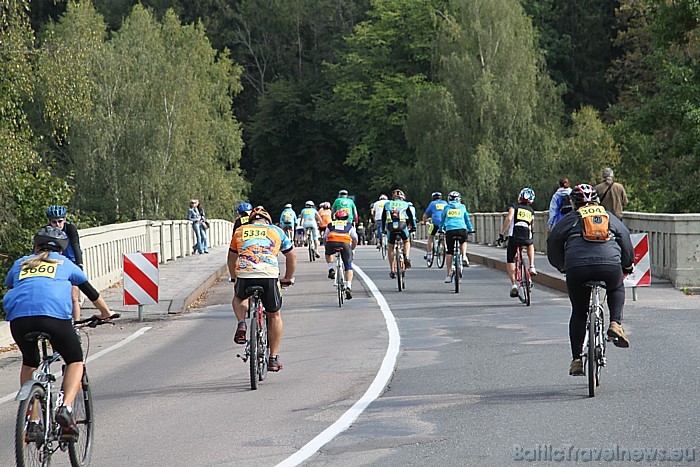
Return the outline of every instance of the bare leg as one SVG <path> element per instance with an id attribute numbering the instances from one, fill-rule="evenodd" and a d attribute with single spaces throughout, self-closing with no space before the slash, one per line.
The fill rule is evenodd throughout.
<path id="1" fill-rule="evenodd" d="M 507 263 L 507 272 L 512 285 L 515 285 L 515 263 Z"/>
<path id="2" fill-rule="evenodd" d="M 281 310 L 273 313 L 266 313 L 268 330 L 268 338 L 270 350 L 270 355 L 278 355 L 279 350 L 283 333 L 283 322 L 281 316 Z"/>
<path id="3" fill-rule="evenodd" d="M 63 378 L 64 404 L 65 406 L 72 407 L 73 402 L 77 393 L 79 385 L 83 375 L 83 362 L 75 362 L 67 365 Z"/>

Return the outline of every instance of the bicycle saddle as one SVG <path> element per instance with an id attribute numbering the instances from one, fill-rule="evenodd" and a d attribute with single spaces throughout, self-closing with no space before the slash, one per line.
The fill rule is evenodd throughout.
<path id="1" fill-rule="evenodd" d="M 583 285 L 590 288 L 595 287 L 607 288 L 606 287 L 606 283 L 603 281 L 586 281 Z"/>
<path id="2" fill-rule="evenodd" d="M 51 335 L 47 333 L 43 332 L 36 331 L 34 332 L 27 333 L 24 337 L 26 341 L 38 341 L 42 339 L 51 340 Z"/>
<path id="3" fill-rule="evenodd" d="M 264 292 L 264 288 L 262 286 L 256 285 L 252 285 L 254 286 L 247 286 L 245 290 L 246 294 L 246 295 L 251 296 L 258 292 L 262 294 Z"/>

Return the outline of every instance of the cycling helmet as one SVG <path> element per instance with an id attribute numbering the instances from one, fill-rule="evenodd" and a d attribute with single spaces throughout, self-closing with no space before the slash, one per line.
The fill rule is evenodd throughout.
<path id="1" fill-rule="evenodd" d="M 599 198 L 596 189 L 592 186 L 588 184 L 581 184 L 574 187 L 570 193 L 570 197 L 572 201 L 575 208 L 578 208 L 585 205 L 599 202 Z"/>
<path id="2" fill-rule="evenodd" d="M 344 197 L 348 196 L 348 191 L 343 189 L 344 190 L 340 190 L 338 194 L 339 197 Z"/>
<path id="3" fill-rule="evenodd" d="M 335 216 L 336 219 L 341 220 L 347 220 L 349 216 L 349 214 L 348 210 L 344 209 L 339 209 L 341 210 L 336 211 Z"/>
<path id="4" fill-rule="evenodd" d="M 47 208 L 46 212 L 46 216 L 50 219 L 62 218 L 66 217 L 67 211 L 66 207 L 61 205 L 52 205 Z"/>
<path id="5" fill-rule="evenodd" d="M 454 201 L 461 202 L 461 196 L 460 192 L 456 191 L 451 191 L 448 195 L 448 201 Z"/>
<path id="6" fill-rule="evenodd" d="M 251 211 L 253 208 L 251 204 L 247 202 L 242 202 L 244 203 L 239 204 L 237 208 L 237 212 L 240 214 Z"/>
<path id="7" fill-rule="evenodd" d="M 59 252 L 64 250 L 67 248 L 69 241 L 68 237 L 61 229 L 49 226 L 45 226 L 34 235 L 33 240 L 33 244 L 41 250 L 46 250 Z"/>
<path id="8" fill-rule="evenodd" d="M 527 204 L 531 204 L 535 199 L 535 191 L 530 188 L 523 188 L 520 193 L 519 196 L 519 201 Z"/>
<path id="9" fill-rule="evenodd" d="M 305 207 L 315 207 L 315 203 L 313 201 L 309 200 L 307 202 L 306 200 Z"/>
<path id="10" fill-rule="evenodd" d="M 442 199 L 442 193 L 438 191 L 434 192 L 432 194 L 433 201 L 434 200 Z"/>
<path id="11" fill-rule="evenodd" d="M 398 189 L 397 189 L 392 192 L 392 198 L 394 199 L 398 199 L 405 200 L 405 194 L 402 190 Z"/>
<path id="12" fill-rule="evenodd" d="M 320 204 L 320 208 L 325 209 L 330 209 L 331 205 L 330 206 L 330 202 L 323 202 Z"/>
<path id="13" fill-rule="evenodd" d="M 290 203 L 288 203 L 283 207 L 288 208 L 292 209 L 290 208 L 292 208 L 292 204 Z"/>
<path id="14" fill-rule="evenodd" d="M 387 195 L 383 194 L 382 193 L 379 197 L 379 200 L 388 200 L 388 199 Z"/>
<path id="15" fill-rule="evenodd" d="M 270 224 L 272 224 L 272 219 L 268 212 L 261 206 L 256 206 L 251 212 L 249 216 L 249 222 L 260 219 L 264 219 Z"/>

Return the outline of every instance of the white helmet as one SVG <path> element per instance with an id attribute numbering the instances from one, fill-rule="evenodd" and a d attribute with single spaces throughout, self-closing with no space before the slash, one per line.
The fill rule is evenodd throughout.
<path id="1" fill-rule="evenodd" d="M 290 203 L 287 204 L 283 207 L 288 208 L 292 208 L 292 204 Z"/>
<path id="2" fill-rule="evenodd" d="M 313 201 L 309 200 L 307 202 L 306 200 L 305 207 L 315 207 L 315 203 Z"/>

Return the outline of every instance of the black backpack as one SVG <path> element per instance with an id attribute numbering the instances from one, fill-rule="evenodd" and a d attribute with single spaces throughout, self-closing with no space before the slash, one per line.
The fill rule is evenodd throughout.
<path id="1" fill-rule="evenodd" d="M 559 215 L 563 216 L 573 210 L 573 206 L 570 194 L 565 194 L 559 198 Z"/>

